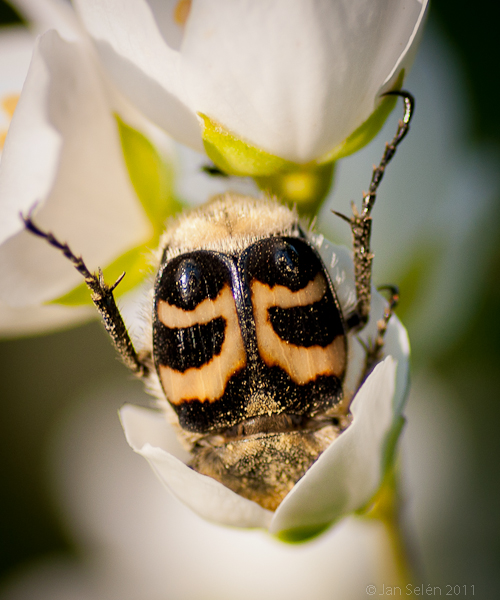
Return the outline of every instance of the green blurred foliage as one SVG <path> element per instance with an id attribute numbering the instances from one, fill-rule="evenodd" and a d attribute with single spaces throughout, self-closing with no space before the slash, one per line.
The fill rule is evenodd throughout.
<path id="1" fill-rule="evenodd" d="M 489 260 L 487 282 L 474 316 L 466 325 L 462 337 L 437 360 L 435 369 L 444 376 L 455 391 L 460 405 L 456 407 L 465 415 L 473 443 L 473 461 L 476 467 L 474 480 L 469 483 L 474 492 L 474 505 L 468 508 L 478 548 L 488 549 L 491 564 L 484 567 L 495 567 L 497 574 L 500 561 L 500 515 L 498 509 L 500 494 L 500 481 L 498 466 L 500 458 L 500 436 L 498 432 L 500 420 L 500 315 L 500 236 L 496 236 L 496 247 Z M 490 142 L 497 145 L 500 141 L 500 122 L 496 115 L 496 103 L 500 84 L 497 76 L 500 54 L 496 29 L 496 10 L 492 19 L 487 16 L 493 5 L 484 3 L 473 6 L 464 0 L 436 0 L 432 6 L 432 14 L 454 49 L 462 64 L 464 77 L 468 86 L 474 141 Z M 490 220 L 500 226 L 500 196 Z M 491 583 L 490 594 L 481 597 L 498 597 L 499 579 Z M 464 277 L 464 294 L 467 294 L 467 283 Z"/>
<path id="2" fill-rule="evenodd" d="M 21 18 L 11 6 L 2 1 L 0 3 L 0 24 L 4 25 L 11 24 L 15 24 L 21 22 Z"/>
<path id="3" fill-rule="evenodd" d="M 500 84 L 497 76 L 498 68 L 498 61 L 500 54 L 498 45 L 497 14 L 493 4 L 483 1 L 474 6 L 465 0 L 435 0 L 431 5 L 431 17 L 437 21 L 443 33 L 453 48 L 463 67 L 463 73 L 470 92 L 471 111 L 473 116 L 474 136 L 478 139 L 498 142 L 500 138 L 500 121 L 495 116 L 495 103 Z"/>

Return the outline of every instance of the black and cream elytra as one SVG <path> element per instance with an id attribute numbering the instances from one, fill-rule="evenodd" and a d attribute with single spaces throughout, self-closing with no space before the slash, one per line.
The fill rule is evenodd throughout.
<path id="1" fill-rule="evenodd" d="M 387 145 L 380 165 L 374 169 L 371 184 L 360 213 L 353 206 L 353 217 L 342 217 L 350 223 L 353 237 L 356 305 L 348 315 L 342 313 L 330 275 L 315 247 L 313 238 L 303 230 L 295 212 L 273 200 L 252 198 L 229 193 L 212 199 L 205 206 L 184 214 L 168 224 L 158 249 L 157 271 L 149 301 L 151 322 L 140 352 L 136 352 L 114 299 L 113 291 L 121 279 L 108 288 L 100 271 L 93 275 L 69 247 L 35 225 L 31 214 L 23 218 L 26 228 L 63 252 L 83 276 L 106 327 L 124 363 L 148 384 L 192 455 L 191 466 L 201 473 L 209 475 L 241 495 L 273 511 L 322 452 L 349 424 L 349 399 L 344 392 L 348 334 L 361 329 L 369 319 L 371 292 L 371 264 L 373 256 L 370 250 L 371 212 L 384 170 L 407 131 L 413 110 L 413 99 L 407 92 L 390 92 L 405 98 L 405 114 L 391 143 Z M 366 350 L 365 375 L 380 357 L 385 329 L 396 300 L 396 291 L 378 325 L 379 335 Z"/>

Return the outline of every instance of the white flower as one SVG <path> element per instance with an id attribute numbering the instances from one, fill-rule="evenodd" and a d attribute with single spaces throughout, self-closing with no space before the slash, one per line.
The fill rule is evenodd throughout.
<path id="1" fill-rule="evenodd" d="M 55 504 L 54 511 L 61 519 L 72 549 L 71 556 L 49 554 L 18 568 L 2 588 L 2 600 L 97 600 L 154 600 L 163 599 L 188 600 L 210 598 L 221 600 L 252 600 L 259 598 L 333 600 L 359 600 L 366 597 L 365 586 L 375 584 L 380 593 L 383 584 L 391 584 L 391 566 L 385 553 L 387 541 L 383 528 L 376 521 L 349 517 L 312 543 L 291 546 L 279 543 L 261 531 L 242 531 L 213 525 L 203 520 L 166 493 L 152 475 L 145 462 L 133 454 L 124 442 L 116 411 L 123 401 L 137 402 L 137 388 L 129 382 L 113 383 L 101 381 L 69 401 L 74 403 L 58 416 L 56 427 L 51 429 L 46 485 Z M 455 550 L 463 561 L 464 543 L 457 545 L 455 533 L 466 514 L 472 467 L 467 459 L 469 443 L 466 423 L 461 424 L 456 408 L 456 398 L 439 382 L 431 378 L 422 390 L 421 377 L 413 382 L 409 409 L 410 417 L 403 438 L 404 472 L 411 494 L 403 517 L 415 533 L 426 579 L 434 583 L 450 580 L 449 557 Z M 473 580 L 474 568 L 463 579 Z"/>
<path id="2" fill-rule="evenodd" d="M 164 186 L 161 190 L 140 190 L 132 168 L 126 161 L 130 154 L 138 151 L 134 144 L 144 142 L 142 151 L 154 154 L 156 150 L 138 132 L 128 126 L 145 128 L 146 124 L 114 91 L 104 77 L 92 49 L 69 5 L 63 2 L 23 0 L 20 4 L 36 22 L 35 30 L 46 29 L 47 21 L 59 26 L 59 30 L 46 31 L 34 44 L 33 56 L 21 91 L 24 65 L 20 65 L 17 75 L 17 89 L 9 91 L 21 94 L 7 134 L 0 165 L 0 268 L 2 283 L 0 287 L 0 327 L 5 334 L 31 333 L 92 317 L 96 314 L 80 275 L 62 255 L 24 230 L 19 213 L 25 214 L 37 203 L 36 222 L 70 244 L 75 253 L 83 255 L 91 270 L 115 263 L 110 279 L 126 269 L 115 261 L 127 253 L 125 286 L 119 292 L 138 284 L 146 259 L 141 259 L 145 243 L 153 243 L 171 206 L 171 181 L 161 181 L 164 165 L 147 181 L 151 188 Z M 66 306 L 41 306 L 60 297 Z M 165 204 L 155 208 L 154 203 L 162 193 Z M 31 41 L 24 31 L 23 36 L 25 50 Z M 15 47 L 6 40 L 6 52 Z"/>
<path id="3" fill-rule="evenodd" d="M 198 116 L 204 114 L 204 139 L 210 156 L 227 150 L 220 130 L 246 143 L 246 157 L 230 155 L 233 170 L 255 175 L 272 174 L 281 163 L 274 161 L 271 166 L 259 166 L 259 151 L 295 163 L 331 160 L 351 152 L 368 141 L 379 128 L 384 118 L 375 119 L 378 124 L 366 123 L 381 104 L 380 94 L 401 84 L 402 78 L 412 59 L 424 18 L 427 0 L 316 0 L 271 0 L 168 1 L 142 0 L 125 3 L 119 0 L 75 0 L 76 8 L 94 41 L 102 61 L 116 84 L 133 103 L 177 140 L 198 150 L 203 149 Z M 365 124 L 370 133 L 358 130 Z M 355 139 L 348 140 L 356 130 Z"/>
<path id="4" fill-rule="evenodd" d="M 384 554 L 385 533 L 383 526 L 373 521 L 350 517 L 312 543 L 292 546 L 280 543 L 262 531 L 245 531 L 213 525 L 202 519 L 165 492 L 152 475 L 145 462 L 133 454 L 125 442 L 115 412 L 124 400 L 131 402 L 137 401 L 137 390 L 126 381 L 118 385 L 108 383 L 78 394 L 71 409 L 59 417 L 56 428 L 51 432 L 48 462 L 50 480 L 47 484 L 56 503 L 55 512 L 61 517 L 67 533 L 77 550 L 75 557 L 51 556 L 18 569 L 3 590 L 2 600 L 49 600 L 59 599 L 154 600 L 163 599 L 188 600 L 210 598 L 221 600 L 252 600 L 259 598 L 330 600 L 334 598 L 357 600 L 363 598 L 367 584 L 389 582 L 384 566 L 389 557 Z M 425 500 L 418 508 L 429 513 L 436 505 L 426 505 Z M 429 460 L 426 472 L 433 473 L 437 462 Z M 417 460 L 421 457 L 419 443 L 412 448 Z M 420 486 L 421 497 L 426 487 Z"/>
<path id="5" fill-rule="evenodd" d="M 137 286 L 143 278 L 146 266 L 144 247 L 154 247 L 166 215 L 174 208 L 171 204 L 152 216 L 145 205 L 147 201 L 137 190 L 136 181 L 131 181 L 130 162 L 126 163 L 114 111 L 140 129 L 147 126 L 106 80 L 91 46 L 70 6 L 57 0 L 18 0 L 17 5 L 34 24 L 35 31 L 42 32 L 52 25 L 58 29 L 44 34 L 36 43 L 33 57 L 18 106 L 10 125 L 0 168 L 0 268 L 2 280 L 0 295 L 0 331 L 6 335 L 16 335 L 48 330 L 95 316 L 87 291 L 79 275 L 61 255 L 23 230 L 18 213 L 25 213 L 37 202 L 37 223 L 68 243 L 76 254 L 81 254 L 92 271 L 99 266 L 105 268 L 106 281 L 112 282 L 124 269 L 128 275 L 116 290 L 119 295 Z M 282 7 L 269 8 L 269 26 L 281 15 Z M 195 107 L 190 117 L 194 120 L 198 148 L 201 142 Z M 198 10 L 195 3 L 188 18 L 187 33 Z M 171 105 L 161 99 L 162 114 L 171 114 Z M 147 85 L 142 88 L 148 98 L 156 98 Z M 399 59 L 402 66 L 409 54 L 407 47 Z M 327 190 L 331 170 L 322 176 Z M 177 115 L 175 121 L 183 130 L 186 125 Z M 410 36 L 413 41 L 418 28 L 415 23 Z M 80 9 L 85 13 L 93 7 L 91 3 Z M 290 27 L 296 26 L 298 17 L 294 14 Z M 228 25 L 237 16 L 228 14 Z M 240 59 L 247 61 L 247 48 Z M 171 190 L 164 190 L 164 196 L 172 196 Z M 311 12 L 311 28 L 316 18 Z"/>
<path id="6" fill-rule="evenodd" d="M 218 482 L 193 470 L 186 465 L 190 456 L 181 446 L 163 414 L 152 410 L 128 405 L 121 410 L 121 418 L 129 444 L 137 452 L 146 458 L 159 478 L 174 495 L 200 515 L 210 521 L 230 526 L 252 528 L 265 528 L 275 535 L 285 540 L 298 540 L 307 539 L 319 533 L 343 516 L 367 507 L 380 486 L 386 467 L 391 463 L 394 444 L 402 426 L 402 413 L 407 387 L 409 347 L 406 332 L 397 319 L 393 317 L 388 328 L 384 350 L 385 360 L 375 368 L 356 394 L 352 404 L 353 423 L 327 449 L 286 497 L 274 513 L 236 494 Z M 321 255 L 330 272 L 343 311 L 353 300 L 353 273 L 352 262 L 346 249 L 331 246 L 321 238 L 317 242 Z M 362 345 L 355 337 L 351 336 L 345 389 L 355 391 L 363 369 L 364 351 Z M 375 338 L 376 322 L 383 314 L 384 301 L 375 291 L 373 301 L 370 322 L 361 335 L 365 343 Z"/>

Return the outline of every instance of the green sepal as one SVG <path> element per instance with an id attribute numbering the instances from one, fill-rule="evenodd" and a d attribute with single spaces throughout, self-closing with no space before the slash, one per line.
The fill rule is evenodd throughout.
<path id="1" fill-rule="evenodd" d="M 172 167 L 163 160 L 152 143 L 141 133 L 124 122 L 119 115 L 115 115 L 126 165 L 132 185 L 148 219 L 151 223 L 153 234 L 146 242 L 127 251 L 112 262 L 103 269 L 104 280 L 110 286 L 125 272 L 125 276 L 116 289 L 115 295 L 119 296 L 136 287 L 150 271 L 149 256 L 152 248 L 157 246 L 167 218 L 182 210 L 184 206 L 176 197 L 173 190 L 174 174 Z M 68 306 L 76 306 L 92 304 L 90 293 L 85 283 L 83 282 L 69 292 L 50 302 L 49 304 L 60 304 Z"/>
<path id="2" fill-rule="evenodd" d="M 296 544 L 307 542 L 320 535 L 329 528 L 331 527 L 332 523 L 329 523 L 321 525 L 314 525 L 295 528 L 278 532 L 274 537 L 285 543 Z"/>
<path id="3" fill-rule="evenodd" d="M 205 149 L 209 158 L 222 170 L 229 175 L 254 177 L 272 175 L 282 171 L 293 170 L 296 165 L 292 162 L 281 158 L 259 149 L 239 139 L 221 125 L 212 120 L 202 113 L 198 113 L 203 122 L 202 137 Z"/>
<path id="4" fill-rule="evenodd" d="M 331 187 L 334 173 L 335 163 L 331 162 L 321 165 L 312 164 L 304 165 L 294 165 L 294 170 L 275 174 L 271 176 L 254 178 L 258 186 L 268 194 L 297 207 L 300 216 L 312 216 L 316 214 L 327 195 Z"/>
<path id="5" fill-rule="evenodd" d="M 390 114 L 396 105 L 397 101 L 397 96 L 383 96 L 379 105 L 363 124 L 358 127 L 353 133 L 336 147 L 317 160 L 317 162 L 321 164 L 339 160 L 356 152 L 368 144 L 379 132 Z M 404 68 L 399 74 L 393 88 L 395 90 L 400 90 L 404 79 Z"/>
<path id="6" fill-rule="evenodd" d="M 289 161 L 261 150 L 239 139 L 219 124 L 213 121 L 206 115 L 198 113 L 203 122 L 202 136 L 206 152 L 215 165 L 227 174 L 235 176 L 248 176 L 253 177 L 259 187 L 270 195 L 275 196 L 281 200 L 297 207 L 300 214 L 309 215 L 315 214 L 330 189 L 335 165 L 331 162 L 319 165 L 315 162 L 300 164 Z"/>
<path id="7" fill-rule="evenodd" d="M 141 133 L 124 122 L 119 116 L 115 115 L 118 126 L 122 148 L 129 176 L 135 191 L 147 216 L 151 222 L 156 233 L 162 230 L 166 219 L 184 208 L 182 204 L 175 196 L 173 191 L 174 175 L 173 168 L 163 160 L 152 143 Z"/>
<path id="8" fill-rule="evenodd" d="M 406 420 L 401 414 L 395 421 L 385 443 L 383 462 L 383 468 L 384 478 L 393 469 L 396 459 L 397 444 L 405 424 Z"/>

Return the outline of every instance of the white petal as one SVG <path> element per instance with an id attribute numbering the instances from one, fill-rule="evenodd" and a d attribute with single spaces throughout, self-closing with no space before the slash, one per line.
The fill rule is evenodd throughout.
<path id="1" fill-rule="evenodd" d="M 210 477 L 198 474 L 184 463 L 189 457 L 176 440 L 172 428 L 168 426 L 162 414 L 146 409 L 128 405 L 119 412 L 128 442 L 135 451 L 146 458 L 161 481 L 176 497 L 205 519 L 224 525 L 249 528 L 267 527 L 273 514 L 255 503 L 241 497 Z"/>
<path id="2" fill-rule="evenodd" d="M 48 332 L 68 326 L 75 325 L 86 321 L 95 318 L 97 314 L 94 306 L 70 307 L 54 305 L 16 308 L 0 303 L 0 336 L 4 338 L 38 334 Z"/>
<path id="3" fill-rule="evenodd" d="M 275 0 L 271 2 L 236 2 L 228 0 L 217 4 L 193 3 L 182 48 L 184 75 L 191 105 L 258 147 L 293 161 L 305 162 L 324 154 L 346 138 L 373 112 L 377 101 L 377 93 L 406 46 L 422 9 L 422 4 L 417 0 L 390 1 L 350 0 L 332 2 L 328 0 L 295 0 L 292 8 L 288 0 Z"/>
<path id="4" fill-rule="evenodd" d="M 270 527 L 272 533 L 305 527 L 324 526 L 364 506 L 372 497 L 381 483 L 385 442 L 393 424 L 394 416 L 393 398 L 395 387 L 396 362 L 389 356 L 384 362 L 378 365 L 363 385 L 352 403 L 353 423 L 320 457 L 286 497 L 276 512 Z"/>
<path id="5" fill-rule="evenodd" d="M 497 201 L 500 178 L 496 149 L 468 143 L 471 113 L 464 104 L 465 89 L 455 57 L 429 22 L 423 44 L 411 73 L 404 86 L 416 96 L 416 116 L 409 134 L 398 151 L 397 160 L 390 164 L 377 198 L 372 235 L 372 247 L 375 251 L 374 278 L 375 283 L 405 282 L 410 273 L 418 273 L 418 282 L 412 293 L 412 301 L 405 305 L 404 321 L 410 335 L 413 352 L 427 362 L 458 340 L 463 329 L 457 324 L 465 325 L 477 306 L 487 272 L 484 267 L 488 260 L 489 243 L 496 241 L 495 223 L 491 216 Z M 384 143 L 392 138 L 404 109 L 400 101 L 390 120 L 370 146 L 342 161 L 335 173 L 335 191 L 318 217 L 323 232 L 329 237 L 347 245 L 351 243 L 348 226 L 329 212 L 332 207 L 343 212 L 349 212 L 348 201 L 354 198 L 359 207 L 361 191 L 367 187 L 373 164 L 378 164 L 383 151 Z M 467 294 L 463 293 L 463 273 L 467 273 Z M 408 299 L 402 287 L 402 302 Z"/>
<path id="6" fill-rule="evenodd" d="M 361 599 L 365 586 L 376 579 L 376 551 L 379 541 L 375 524 L 349 519 L 314 543 L 294 547 L 279 543 L 262 531 L 242 531 L 213 525 L 200 518 L 164 491 L 154 479 L 141 458 L 134 456 L 124 442 L 113 407 L 124 397 L 133 402 L 137 400 L 128 388 L 107 386 L 78 399 L 73 410 L 66 414 L 51 437 L 51 454 L 49 464 L 53 466 L 59 510 L 77 542 L 85 543 L 86 567 L 97 567 L 88 576 L 94 585 L 92 598 L 147 600 L 162 598 L 181 600 L 215 597 L 219 600 L 253 600 L 257 598 L 286 598 L 290 600 L 308 597 L 318 600 Z M 60 588 L 55 581 L 40 581 L 45 595 L 35 588 L 35 582 L 18 597 L 36 599 L 40 597 L 56 600 L 49 593 Z M 186 577 L 186 564 L 196 565 L 196 577 Z M 107 548 L 105 555 L 95 549 Z"/>
<path id="7" fill-rule="evenodd" d="M 208 161 L 206 154 L 198 153 L 187 147 L 177 144 L 176 149 L 178 160 L 178 169 L 176 183 L 176 187 L 179 197 L 186 199 L 190 206 L 197 206 L 206 203 L 208 199 L 215 195 L 226 193 L 228 189 L 232 192 L 248 196 L 258 197 L 261 193 L 252 178 L 235 177 L 230 179 L 218 177 L 212 177 L 203 172 L 202 167 L 207 165 Z"/>
<path id="8" fill-rule="evenodd" d="M 378 93 L 381 94 L 392 89 L 402 69 L 408 70 L 412 65 L 423 34 L 424 28 L 423 26 L 425 22 L 427 14 L 427 10 L 429 5 L 428 0 L 419 0 L 421 7 L 419 15 L 405 48 L 401 54 L 392 71 L 385 81 Z"/>
<path id="9" fill-rule="evenodd" d="M 84 256 L 87 266 L 92 270 L 105 265 L 124 251 L 150 238 L 150 226 L 135 195 L 124 162 L 117 128 L 100 77 L 83 45 L 65 42 L 54 32 L 47 32 L 38 42 L 23 92 L 10 127 L 0 165 L 0 217 L 1 229 L 0 268 L 2 280 L 1 293 L 4 301 L 15 306 L 39 303 L 57 297 L 81 282 L 81 277 L 58 251 L 23 230 L 18 212 L 26 212 L 37 201 L 41 201 L 41 209 L 35 213 L 37 223 L 71 245 L 73 251 Z"/>
<path id="10" fill-rule="evenodd" d="M 11 2 L 21 15 L 25 17 L 32 29 L 37 33 L 42 33 L 49 29 L 56 29 L 61 36 L 68 40 L 79 39 L 82 34 L 81 27 L 74 11 L 68 2 L 64 0 L 11 0 Z"/>
<path id="11" fill-rule="evenodd" d="M 61 145 L 60 137 L 50 123 L 46 115 L 47 110 L 41 96 L 50 83 L 48 69 L 37 47 L 32 60 L 22 95 L 19 100 L 8 133 L 0 166 L 0 190 L 2 201 L 0 205 L 1 242 L 22 229 L 19 212 L 30 208 L 34 202 L 48 195 L 57 170 L 57 166 Z M 24 170 L 28 167 L 29 171 Z"/>
<path id="12" fill-rule="evenodd" d="M 21 91 L 31 59 L 34 41 L 33 37 L 24 27 L 18 26 L 0 28 L 0 99 L 4 99 L 8 95 L 18 95 Z M 10 124 L 10 117 L 4 112 L 0 110 L 0 130 L 5 131 Z"/>
<path id="13" fill-rule="evenodd" d="M 35 335 L 77 325 L 92 320 L 100 320 L 99 314 L 94 305 L 90 303 L 90 291 L 88 291 L 89 304 L 81 306 L 69 306 L 54 304 L 13 307 L 0 301 L 0 337 L 18 337 Z M 143 284 L 134 288 L 120 297 L 119 302 L 120 311 L 129 332 L 136 331 L 138 322 L 137 307 L 143 303 L 144 297 L 149 291 L 148 284 Z"/>
<path id="14" fill-rule="evenodd" d="M 177 25 L 165 18 L 171 9 L 172 19 L 176 1 L 171 0 L 162 6 L 158 5 L 154 12 L 145 0 L 124 3 L 119 0 L 75 0 L 75 5 L 86 27 L 93 38 L 102 61 L 114 81 L 126 96 L 142 110 L 148 117 L 166 130 L 177 140 L 199 150 L 203 150 L 198 122 L 194 111 L 187 106 L 181 76 L 180 55 L 175 48 L 178 44 L 178 38 L 169 34 Z M 160 17 L 161 23 L 156 22 L 155 17 Z"/>
<path id="15" fill-rule="evenodd" d="M 351 0 L 332 2 L 328 0 L 296 0 L 292 5 L 286 0 L 261 2 L 225 0 L 214 3 L 193 1 L 182 41 L 173 32 L 174 1 L 164 4 L 144 0 L 125 6 L 117 0 L 77 1 L 77 5 L 106 65 L 121 89 L 151 117 L 180 141 L 194 146 L 198 132 L 191 127 L 189 113 L 203 112 L 246 141 L 271 153 L 299 162 L 307 162 L 331 150 L 365 121 L 376 107 L 378 91 L 409 51 L 424 9 L 421 0 L 402 0 L 396 4 L 390 0 Z M 189 135 L 178 130 L 189 126 Z"/>

